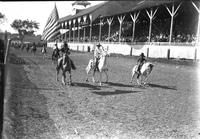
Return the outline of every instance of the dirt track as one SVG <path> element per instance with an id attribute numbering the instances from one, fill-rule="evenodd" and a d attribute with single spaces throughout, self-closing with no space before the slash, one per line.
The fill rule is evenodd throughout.
<path id="1" fill-rule="evenodd" d="M 198 83 L 197 76 L 197 67 L 173 64 L 164 64 L 154 61 L 155 67 L 150 78 L 150 82 L 149 86 L 144 88 L 133 85 L 129 83 L 131 69 L 137 61 L 133 58 L 119 57 L 108 57 L 109 69 L 109 82 L 101 87 L 96 84 L 85 82 L 85 68 L 92 55 L 88 53 L 78 53 L 72 52 L 71 57 L 78 69 L 72 73 L 72 78 L 75 86 L 62 86 L 60 82 L 56 82 L 55 77 L 55 67 L 52 63 L 49 54 L 47 59 L 43 60 L 39 51 L 34 57 L 32 54 L 11 48 L 11 53 L 15 53 L 18 58 L 13 55 L 10 56 L 11 61 L 8 69 L 8 76 L 6 88 L 5 119 L 4 133 L 8 138 L 25 139 L 35 138 L 42 139 L 46 138 L 51 139 L 64 139 L 68 137 L 84 137 L 95 138 L 99 137 L 112 138 L 116 137 L 120 138 L 170 138 L 199 138 L 199 115 L 198 92 L 197 87 Z"/>

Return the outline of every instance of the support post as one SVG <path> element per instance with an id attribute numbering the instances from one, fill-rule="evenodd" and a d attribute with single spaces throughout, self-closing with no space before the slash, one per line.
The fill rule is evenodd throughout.
<path id="1" fill-rule="evenodd" d="M 75 27 L 76 29 L 75 25 L 76 21 L 74 18 L 73 23 L 73 43 L 75 40 L 75 30 L 76 32 Z"/>
<path id="2" fill-rule="evenodd" d="M 71 19 L 69 22 L 69 42 L 71 42 Z"/>
<path id="3" fill-rule="evenodd" d="M 119 33 L 119 42 L 121 42 L 121 33 L 122 27 L 122 23 L 125 17 L 125 14 L 123 17 L 121 14 L 120 18 L 118 15 L 118 20 L 120 24 Z"/>
<path id="4" fill-rule="evenodd" d="M 132 42 L 134 42 L 134 38 L 135 34 L 134 36 L 135 32 L 135 27 L 136 21 L 140 13 L 140 10 L 138 13 L 134 13 L 134 15 L 133 17 L 131 13 L 130 15 L 133 22 L 133 26 L 132 37 Z"/>
<path id="5" fill-rule="evenodd" d="M 91 43 L 92 39 L 92 15 L 89 15 L 90 21 L 90 35 L 89 40 Z"/>
<path id="6" fill-rule="evenodd" d="M 199 15 L 198 18 L 198 24 L 196 36 L 196 45 L 199 45 L 200 41 L 200 6 L 199 4 L 199 9 L 196 4 L 192 1 L 192 3 L 194 7 L 197 11 Z"/>
<path id="7" fill-rule="evenodd" d="M 85 38 L 86 26 L 83 27 L 84 31 L 83 36 L 83 40 L 85 43 Z M 87 16 L 84 16 L 83 18 L 85 25 L 86 23 Z"/>
<path id="8" fill-rule="evenodd" d="M 101 19 L 100 18 L 99 29 L 99 43 L 101 40 L 101 28 L 103 20 Z"/>
<path id="9" fill-rule="evenodd" d="M 166 7 L 168 11 L 171 16 L 171 20 L 170 31 L 169 43 L 173 42 L 172 41 L 173 29 L 173 25 L 174 17 L 180 7 L 181 3 L 180 3 L 176 9 L 173 8 L 175 8 L 173 3 L 172 8 L 171 12 L 167 6 Z"/>
<path id="10" fill-rule="evenodd" d="M 80 24 L 81 18 L 79 16 L 78 21 L 78 42 L 80 42 Z"/>
<path id="11" fill-rule="evenodd" d="M 149 29 L 148 42 L 151 42 L 151 38 L 152 26 L 152 22 L 153 18 L 155 15 L 158 9 L 158 7 L 154 12 L 152 8 L 150 11 L 150 14 L 149 11 L 146 10 L 146 12 L 150 20 Z"/>
<path id="12" fill-rule="evenodd" d="M 67 30 L 65 33 L 65 41 L 67 41 Z M 67 29 L 67 22 L 65 22 L 65 29 Z"/>
<path id="13" fill-rule="evenodd" d="M 107 19 L 107 21 L 109 26 L 108 35 L 108 42 L 110 42 L 110 38 L 111 26 L 113 19 L 114 18 L 111 18 Z"/>

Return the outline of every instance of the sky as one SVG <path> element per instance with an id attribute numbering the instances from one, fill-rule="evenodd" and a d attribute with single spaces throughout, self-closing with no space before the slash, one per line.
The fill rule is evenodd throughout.
<path id="1" fill-rule="evenodd" d="M 61 18 L 70 14 L 72 14 L 72 4 L 74 1 L 35 1 L 27 2 L 29 1 L 11 2 L 7 1 L 7 2 L 0 1 L 0 12 L 5 15 L 6 19 L 6 20 L 4 23 L 0 24 L 0 31 L 4 31 L 6 30 L 9 32 L 14 33 L 18 33 L 9 25 L 16 19 L 26 20 L 26 19 L 38 22 L 39 24 L 39 30 L 36 30 L 38 31 L 34 33 L 37 35 L 42 34 L 44 28 L 46 24 L 47 20 L 51 13 L 54 8 L 56 2 L 56 4 L 59 16 L 59 18 Z M 102 1 L 88 1 L 92 4 L 88 7 L 104 2 Z"/>

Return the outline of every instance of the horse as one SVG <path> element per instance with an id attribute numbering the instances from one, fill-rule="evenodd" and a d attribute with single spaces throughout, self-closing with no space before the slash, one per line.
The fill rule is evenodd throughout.
<path id="1" fill-rule="evenodd" d="M 35 56 L 35 54 L 37 49 L 36 46 L 33 45 L 31 48 L 31 53 L 32 51 Z"/>
<path id="2" fill-rule="evenodd" d="M 108 81 L 108 77 L 107 70 L 108 72 L 107 63 L 107 56 L 108 56 L 110 55 L 106 52 L 108 51 L 103 51 L 100 57 L 98 67 L 99 71 L 98 72 L 100 73 L 100 77 L 99 82 L 101 87 L 102 83 L 102 80 L 101 82 L 102 78 L 102 73 L 104 72 L 106 76 L 106 84 Z M 86 70 L 86 74 L 87 74 L 86 78 L 86 82 L 88 82 L 88 75 L 89 75 L 91 71 L 93 71 L 92 78 L 94 84 L 96 82 L 94 78 L 94 76 L 96 72 L 95 67 L 95 63 L 93 59 L 90 59 L 88 64 L 85 70 Z"/>
<path id="3" fill-rule="evenodd" d="M 72 85 L 72 81 L 71 72 L 72 68 L 74 70 L 76 69 L 75 65 L 74 65 L 72 60 L 71 60 L 67 54 L 64 54 L 64 56 L 59 58 L 57 63 L 56 70 L 57 71 L 56 74 L 56 78 L 57 82 L 58 80 L 59 71 L 62 70 L 62 84 L 65 85 L 66 85 L 66 80 L 65 82 L 66 76 L 66 72 L 70 73 L 69 74 L 69 85 Z M 63 60 L 67 61 L 64 63 Z"/>
<path id="4" fill-rule="evenodd" d="M 137 84 L 139 85 L 143 84 L 146 85 L 147 84 L 147 80 L 149 76 L 153 69 L 154 65 L 153 64 L 149 62 L 145 62 L 142 66 L 140 70 L 140 73 L 141 73 L 138 78 L 137 79 Z M 131 78 L 130 83 L 132 83 L 134 76 L 139 74 L 137 71 L 138 67 L 138 65 L 135 65 L 132 70 L 132 74 Z M 144 78 L 144 83 L 142 83 L 142 78 Z M 140 81 L 139 83 L 139 78 L 140 76 Z"/>
<path id="5" fill-rule="evenodd" d="M 27 44 L 26 48 L 27 54 L 30 48 L 29 44 Z"/>
<path id="6" fill-rule="evenodd" d="M 45 47 L 44 46 L 41 50 L 41 51 L 43 55 L 43 59 L 45 59 L 47 51 Z"/>

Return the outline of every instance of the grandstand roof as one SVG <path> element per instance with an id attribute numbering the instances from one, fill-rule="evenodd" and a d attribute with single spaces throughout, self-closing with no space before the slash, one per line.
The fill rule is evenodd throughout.
<path id="1" fill-rule="evenodd" d="M 103 17 L 105 17 L 117 15 L 134 11 L 141 10 L 147 8 L 148 8 L 165 4 L 168 4 L 176 2 L 181 1 L 181 0 L 144 0 L 133 0 L 131 1 L 107 1 L 103 3 L 101 3 L 97 5 L 93 6 L 83 10 L 80 12 L 74 15 L 69 15 L 60 19 L 59 18 L 59 22 L 69 21 L 70 20 L 90 14 L 92 14 L 92 21 L 93 21 L 100 16 Z"/>

